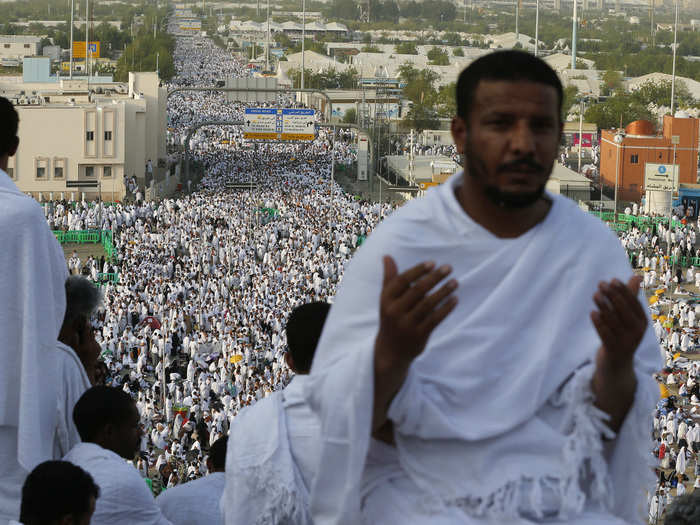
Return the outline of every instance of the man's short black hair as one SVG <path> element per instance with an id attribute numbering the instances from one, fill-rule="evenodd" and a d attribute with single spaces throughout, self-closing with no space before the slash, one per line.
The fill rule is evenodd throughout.
<path id="1" fill-rule="evenodd" d="M 330 309 L 330 304 L 323 302 L 313 302 L 299 306 L 292 311 L 286 325 L 287 345 L 297 371 L 307 374 L 310 370 L 313 358 L 327 316 Z"/>
<path id="2" fill-rule="evenodd" d="M 98 498 L 100 491 L 90 474 L 79 467 L 67 461 L 47 461 L 40 464 L 27 476 L 22 489 L 22 496 L 20 514 L 20 521 L 26 525 L 42 525 L 56 522 L 68 515 L 78 518 L 85 515 L 89 511 L 91 497 Z"/>
<path id="3" fill-rule="evenodd" d="M 693 493 L 686 494 L 674 499 L 672 503 L 667 507 L 664 521 L 665 525 L 697 525 L 700 521 L 700 493 L 693 492 Z"/>
<path id="4" fill-rule="evenodd" d="M 224 471 L 225 469 L 228 436 L 223 436 L 216 440 L 211 446 L 209 452 L 209 458 L 211 459 L 213 467 L 218 471 Z"/>
<path id="5" fill-rule="evenodd" d="M 94 442 L 100 431 L 109 423 L 120 425 L 130 416 L 135 404 L 131 396 L 118 387 L 94 386 L 86 391 L 80 398 L 73 409 L 73 419 L 79 434 L 83 442 Z"/>
<path id="6" fill-rule="evenodd" d="M 456 97 L 457 115 L 467 122 L 469 117 L 478 85 L 482 80 L 491 81 L 517 82 L 522 81 L 542 84 L 554 87 L 558 95 L 558 114 L 560 114 L 563 100 L 563 87 L 556 73 L 546 62 L 525 51 L 511 50 L 505 50 L 487 54 L 477 59 L 461 72 L 457 81 L 456 90 Z"/>
<path id="7" fill-rule="evenodd" d="M 0 97 L 0 156 L 7 154 L 14 148 L 17 142 L 17 135 L 19 119 L 18 114 L 13 105 L 7 98 Z"/>

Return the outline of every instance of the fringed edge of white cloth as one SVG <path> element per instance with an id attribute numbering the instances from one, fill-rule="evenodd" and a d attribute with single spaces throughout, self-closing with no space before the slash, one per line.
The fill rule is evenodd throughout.
<path id="1" fill-rule="evenodd" d="M 509 480 L 495 491 L 486 497 L 465 497 L 446 502 L 446 506 L 453 506 L 474 517 L 513 518 L 524 516 L 544 517 L 543 504 L 543 490 L 553 491 L 560 504 L 558 517 L 562 519 L 582 513 L 587 502 L 595 503 L 606 509 L 612 508 L 613 493 L 606 460 L 604 456 L 603 437 L 611 439 L 616 435 L 607 425 L 608 415 L 594 406 L 594 397 L 590 386 L 594 367 L 590 364 L 577 370 L 552 401 L 564 407 L 565 415 L 562 422 L 563 428 L 568 430 L 563 451 L 564 468 L 562 477 L 546 476 L 536 478 L 524 476 L 514 480 Z M 427 497 L 422 503 L 426 507 L 436 510 L 441 504 Z M 581 486 L 583 482 L 588 483 L 588 491 Z"/>
<path id="2" fill-rule="evenodd" d="M 239 474 L 249 487 L 252 494 L 265 493 L 265 506 L 256 510 L 257 517 L 253 525 L 274 525 L 282 523 L 311 523 L 308 509 L 303 496 L 299 492 L 297 487 L 290 487 L 278 482 L 285 477 L 281 470 L 273 468 L 266 462 L 265 464 L 240 470 Z"/>

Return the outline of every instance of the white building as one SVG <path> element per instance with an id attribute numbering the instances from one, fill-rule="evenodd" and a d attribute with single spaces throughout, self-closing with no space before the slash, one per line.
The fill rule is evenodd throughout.
<path id="1" fill-rule="evenodd" d="M 26 56 L 33 56 L 40 55 L 41 48 L 40 46 L 41 38 L 34 36 L 12 35 L 0 35 L 0 60 L 14 60 L 21 61 Z"/>
<path id="2" fill-rule="evenodd" d="M 154 173 L 158 179 L 166 157 L 166 89 L 159 87 L 159 80 L 155 72 L 145 73 L 130 73 L 128 84 L 111 82 L 91 83 L 89 90 L 86 78 L 62 79 L 56 83 L 0 82 L 0 93 L 14 102 L 20 118 L 19 130 L 20 144 L 16 155 L 10 159 L 8 173 L 20 190 L 38 199 L 79 198 L 82 191 L 90 199 L 100 195 L 104 201 L 122 200 L 125 194 L 124 177 L 135 175 L 143 185 L 146 163 L 150 159 L 154 167 Z M 75 189 L 67 187 L 67 181 L 97 181 L 100 188 Z"/>

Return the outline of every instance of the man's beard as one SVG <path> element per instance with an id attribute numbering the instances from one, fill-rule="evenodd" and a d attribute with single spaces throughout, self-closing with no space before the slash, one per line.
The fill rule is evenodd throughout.
<path id="1" fill-rule="evenodd" d="M 534 205 L 537 201 L 543 197 L 545 190 L 545 184 L 543 184 L 534 191 L 525 193 L 521 192 L 516 193 L 514 192 L 503 191 L 496 186 L 485 181 L 485 177 L 480 175 L 485 173 L 486 171 L 478 155 L 474 153 L 468 142 L 464 149 L 464 164 L 468 175 L 479 179 L 484 191 L 484 195 L 494 204 L 502 208 L 511 209 L 523 209 Z"/>
<path id="2" fill-rule="evenodd" d="M 537 202 L 544 195 L 545 186 L 541 185 L 538 189 L 532 192 L 524 193 L 515 193 L 502 191 L 494 185 L 484 185 L 484 193 L 491 202 L 503 208 L 512 209 L 521 209 L 529 207 Z"/>

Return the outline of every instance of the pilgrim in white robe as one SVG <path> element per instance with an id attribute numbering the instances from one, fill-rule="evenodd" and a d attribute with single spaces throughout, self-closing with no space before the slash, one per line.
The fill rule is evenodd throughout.
<path id="1" fill-rule="evenodd" d="M 55 347 L 58 354 L 58 376 L 61 386 L 58 390 L 56 399 L 57 405 L 57 427 L 54 442 L 54 458 L 62 458 L 77 444 L 81 442 L 77 429 L 73 420 L 73 409 L 80 397 L 92 386 L 82 363 L 73 349 L 58 340 Z"/>
<path id="2" fill-rule="evenodd" d="M 169 521 L 163 516 L 148 487 L 135 468 L 114 452 L 93 443 L 79 443 L 63 459 L 82 468 L 89 473 L 100 488 L 100 492 L 91 521 L 91 525 L 170 525 Z"/>
<path id="3" fill-rule="evenodd" d="M 42 209 L 36 201 L 20 192 L 4 171 L 0 170 L 0 266 L 3 270 L 0 276 L 0 372 L 0 464 L 2 468 L 0 479 L 0 525 L 18 517 L 21 497 L 21 488 L 27 474 L 41 462 L 52 459 L 58 422 L 56 403 L 59 388 L 56 343 L 66 308 L 65 283 L 68 274 L 63 251 L 48 227 Z"/>
<path id="4" fill-rule="evenodd" d="M 590 383 L 600 339 L 589 317 L 599 282 L 616 278 L 626 283 L 633 272 L 617 238 L 602 222 L 580 211 L 571 200 L 547 193 L 552 205 L 546 219 L 516 239 L 499 239 L 474 221 L 462 209 L 453 192 L 463 179 L 461 174 L 393 213 L 376 229 L 351 260 L 325 326 L 314 361 L 306 395 L 322 422 L 319 468 L 311 490 L 311 512 L 316 525 L 359 523 L 360 514 L 367 523 L 481 524 L 497 518 L 515 525 L 541 519 L 604 525 L 640 521 L 643 495 L 654 481 L 649 458 L 651 413 L 659 393 L 651 374 L 660 368 L 659 351 L 651 323 L 634 357 L 638 384 L 633 404 L 616 439 L 604 445 L 602 436 L 615 437 L 604 423 L 606 416 L 594 406 Z M 452 277 L 459 281 L 457 308 L 434 330 L 425 350 L 411 365 L 406 380 L 389 407 L 388 418 L 393 421 L 396 448 L 370 438 L 373 406 L 374 342 L 378 330 L 383 255 L 393 255 L 400 272 L 427 260 L 453 266 Z M 584 471 L 589 482 L 578 483 Z"/>
<path id="5" fill-rule="evenodd" d="M 273 393 L 242 411 L 233 421 L 229 436 L 230 442 L 236 445 L 227 449 L 226 468 L 226 485 L 221 502 L 226 525 L 260 525 L 276 523 L 284 523 L 290 525 L 308 525 L 312 523 L 309 513 L 309 485 L 317 467 L 320 424 L 305 402 L 303 392 L 308 376 L 296 375 L 284 391 Z"/>
<path id="6" fill-rule="evenodd" d="M 219 504 L 224 490 L 225 476 L 224 472 L 213 472 L 204 477 L 170 488 L 159 495 L 155 500 L 165 518 L 169 520 L 173 525 L 223 525 L 223 518 Z"/>

